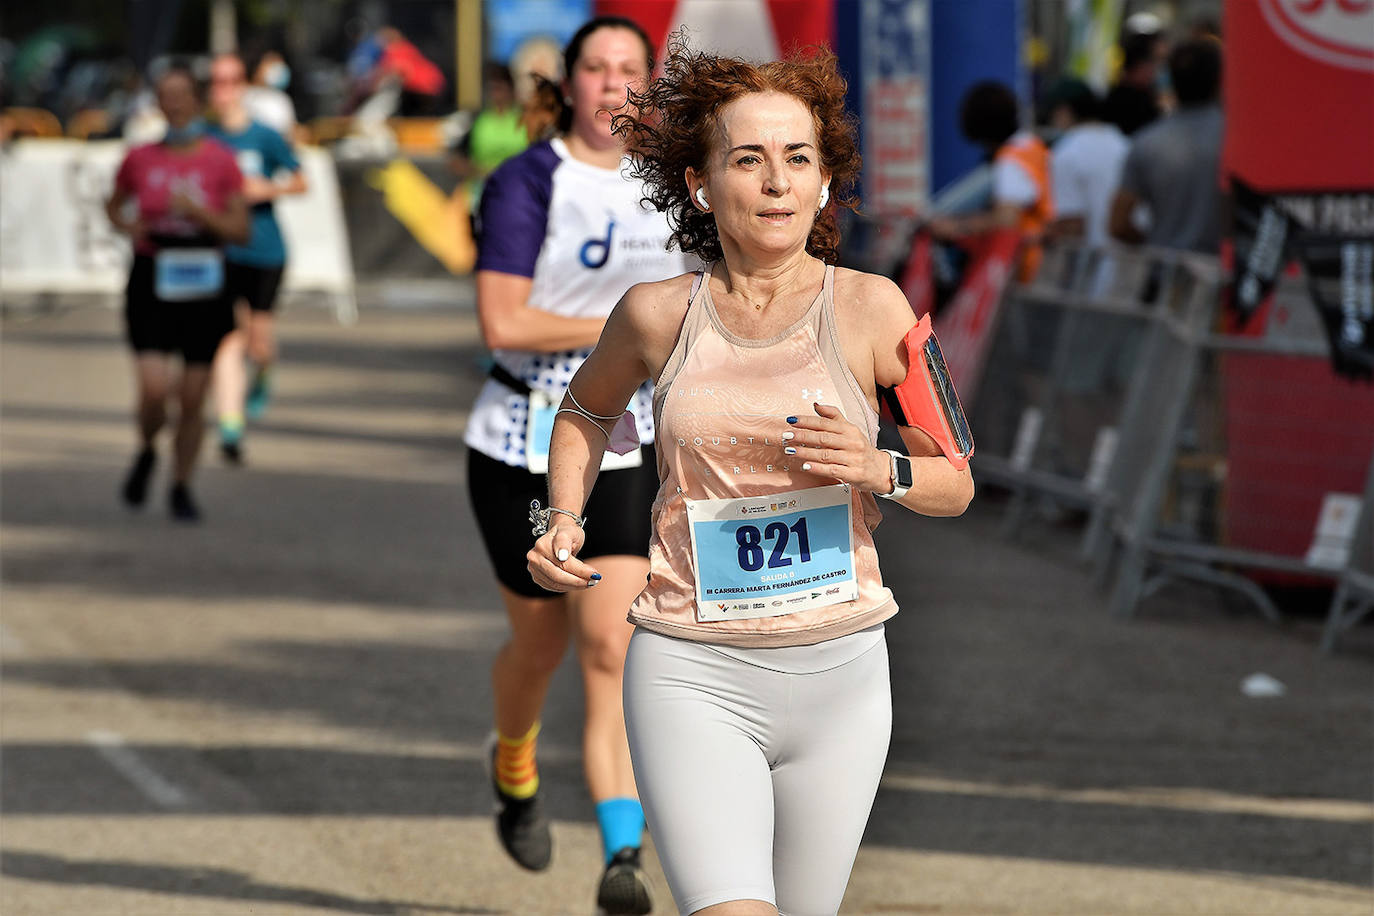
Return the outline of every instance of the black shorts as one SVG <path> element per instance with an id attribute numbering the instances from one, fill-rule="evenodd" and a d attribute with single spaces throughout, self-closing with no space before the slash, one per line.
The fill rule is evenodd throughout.
<path id="1" fill-rule="evenodd" d="M 211 364 L 223 337 L 234 329 L 235 323 L 232 306 L 223 294 L 207 299 L 171 302 L 159 299 L 154 290 L 154 258 L 146 255 L 135 255 L 126 289 L 126 308 L 125 312 L 127 339 L 135 353 L 154 352 L 170 353 L 179 352 L 187 364 Z"/>
<path id="2" fill-rule="evenodd" d="M 548 505 L 547 475 L 530 473 L 469 448 L 468 479 L 470 497 L 483 541 L 500 584 L 524 597 L 554 597 L 558 594 L 535 585 L 528 572 L 526 554 L 535 541 L 528 518 L 531 500 L 538 499 L 542 506 Z M 583 559 L 619 555 L 647 557 L 651 531 L 651 508 L 659 487 L 654 447 L 642 446 L 643 462 L 640 467 L 601 472 L 583 514 L 587 517 L 585 545 L 577 555 Z"/>
<path id="3" fill-rule="evenodd" d="M 284 266 L 264 268 L 226 261 L 225 268 L 226 292 L 231 303 L 235 305 L 241 299 L 245 299 L 252 311 L 271 312 L 274 308 L 284 272 Z"/>

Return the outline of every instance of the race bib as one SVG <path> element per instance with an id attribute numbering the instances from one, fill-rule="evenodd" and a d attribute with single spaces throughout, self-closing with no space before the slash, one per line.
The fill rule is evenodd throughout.
<path id="1" fill-rule="evenodd" d="M 237 151 L 236 160 L 242 174 L 258 177 L 267 177 L 263 157 L 260 151 L 253 149 L 245 149 Z"/>
<path id="2" fill-rule="evenodd" d="M 858 587 L 854 564 L 851 491 L 849 485 L 842 484 L 753 497 L 717 500 L 686 500 L 696 584 L 697 620 L 714 621 L 780 616 L 857 599 Z"/>
<path id="3" fill-rule="evenodd" d="M 527 418 L 525 446 L 527 466 L 531 473 L 547 474 L 549 449 L 554 422 L 561 399 L 555 400 L 545 392 L 535 390 L 529 396 L 529 406 Z M 623 455 L 608 451 L 604 453 L 600 467 L 602 471 L 639 467 L 643 461 L 641 448 L 635 448 Z"/>
<path id="4" fill-rule="evenodd" d="M 207 248 L 175 248 L 161 251 L 155 257 L 155 295 L 163 301 L 184 301 L 210 298 L 222 291 L 224 280 L 223 260 L 220 250 Z"/>

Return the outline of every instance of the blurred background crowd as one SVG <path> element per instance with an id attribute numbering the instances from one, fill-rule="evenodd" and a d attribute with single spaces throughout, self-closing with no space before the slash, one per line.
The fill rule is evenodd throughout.
<path id="1" fill-rule="evenodd" d="M 753 0 L 698 3 L 675 13 L 671 0 L 599 4 L 589 0 L 321 0 L 135 0 L 114 4 L 62 0 L 8 9 L 0 39 L 0 107 L 11 110 L 6 126 L 10 133 L 140 139 L 159 136 L 149 81 L 175 56 L 199 57 L 204 71 L 210 54 L 235 49 L 248 63 L 253 84 L 265 95 L 278 91 L 287 97 L 302 142 L 331 142 L 349 133 L 352 118 L 471 115 L 500 88 L 480 76 L 498 65 L 514 72 L 517 103 L 530 105 L 535 91 L 532 73 L 558 79 L 560 41 L 585 18 L 604 7 L 687 26 L 722 51 L 767 49 L 785 36 L 729 36 L 712 25 L 713 15 L 733 22 Z M 1061 75 L 1080 76 L 1106 99 L 1108 119 L 1129 135 L 1173 106 L 1166 61 L 1175 42 L 1204 36 L 1220 40 L 1220 0 L 1011 0 L 984 5 L 1005 18 L 988 31 L 1016 39 L 1010 59 L 996 60 L 981 52 L 977 66 L 1016 78 L 1015 91 L 1048 124 L 1047 95 Z M 807 29 L 821 12 L 825 19 L 863 5 L 855 0 L 804 4 L 803 36 L 836 45 L 841 25 Z M 437 139 L 454 140 L 465 122 L 459 117 Z M 935 17 L 960 15 L 953 4 L 936 3 Z M 410 145 L 422 147 L 436 139 L 432 135 Z M 27 108 L 52 115 L 25 117 Z M 464 6 L 474 11 L 460 27 Z M 940 47 L 922 49 L 939 59 Z M 476 27 L 481 37 L 462 33 Z"/>

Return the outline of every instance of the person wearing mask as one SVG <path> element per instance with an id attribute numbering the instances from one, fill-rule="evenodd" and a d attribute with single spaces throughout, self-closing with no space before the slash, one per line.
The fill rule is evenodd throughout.
<path id="1" fill-rule="evenodd" d="M 1101 247 L 1109 241 L 1108 225 L 1112 199 L 1119 182 L 1123 162 L 1130 144 L 1116 126 L 1100 120 L 1101 101 L 1086 83 L 1076 78 L 1064 78 L 1051 88 L 1046 101 L 1051 127 L 1060 134 L 1051 150 L 1051 183 L 1055 216 L 1050 231 L 1056 237 L 1082 238 L 1089 247 Z"/>
<path id="2" fill-rule="evenodd" d="M 169 493 L 169 512 L 177 521 L 197 522 L 202 516 L 189 488 L 204 433 L 203 407 L 210 380 L 211 364 L 222 338 L 234 328 L 233 309 L 224 292 L 224 243 L 246 243 L 251 233 L 242 177 L 231 150 L 206 136 L 201 89 L 189 68 L 174 64 L 162 73 L 155 84 L 157 102 L 168 127 L 162 141 L 130 149 L 119 167 L 105 211 L 115 227 L 131 236 L 135 250 L 126 291 L 125 323 L 128 341 L 134 353 L 138 400 L 136 418 L 141 444 L 121 490 L 122 500 L 132 508 L 143 506 L 157 457 L 155 440 L 166 422 L 166 401 L 175 392 L 179 403 L 174 446 L 173 484 Z M 173 378 L 170 356 L 179 352 L 183 365 L 179 381 Z"/>
<path id="3" fill-rule="evenodd" d="M 624 615 L 648 574 L 649 513 L 657 483 L 650 388 L 636 393 L 623 456 L 613 456 L 589 506 L 606 523 L 590 533 L 583 552 L 600 564 L 597 587 L 569 596 L 546 590 L 531 579 L 523 558 L 531 542 L 531 502 L 546 500 L 548 441 L 556 410 L 570 380 L 597 342 L 612 306 L 633 283 L 675 276 L 687 267 L 683 254 L 666 250 L 670 228 L 664 215 L 644 204 L 645 187 L 628 175 L 624 144 L 611 130 L 611 113 L 626 105 L 627 87 L 645 82 L 653 68 L 653 47 L 641 28 L 629 19 L 602 16 L 583 25 L 566 45 L 560 134 L 507 160 L 488 177 L 482 195 L 476 281 L 478 316 L 495 365 L 471 412 L 464 440 L 469 447 L 468 484 L 475 516 L 505 604 L 511 634 L 492 664 L 496 732 L 490 754 L 502 846 L 520 866 L 536 871 L 549 867 L 552 839 L 542 804 L 535 745 L 548 686 L 571 641 L 576 647 L 584 687 L 583 763 L 602 839 L 604 868 L 596 897 L 606 913 L 647 913 L 652 905 L 639 857 L 644 820 L 631 767 L 621 702 L 624 657 L 631 630 Z"/>
<path id="4" fill-rule="evenodd" d="M 279 53 L 275 51 L 268 51 L 263 54 L 253 72 L 253 83 L 242 92 L 242 104 L 251 119 L 267 126 L 278 132 L 289 142 L 294 142 L 297 129 L 297 119 L 294 104 L 287 91 L 291 78 L 291 70 Z"/>
<path id="5" fill-rule="evenodd" d="M 927 225 L 934 238 L 947 241 L 1008 228 L 1018 229 L 1024 239 L 1017 276 L 1023 283 L 1034 276 L 1041 259 L 1041 240 L 1053 216 L 1049 149 L 1032 131 L 1020 129 L 1019 103 L 1011 90 L 1002 83 L 987 81 L 976 84 L 969 89 L 961 102 L 960 123 L 963 136 L 984 150 L 993 166 L 993 182 L 990 206 L 984 210 L 964 215 L 935 217 Z"/>
<path id="6" fill-rule="evenodd" d="M 1221 57 L 1218 43 L 1209 38 L 1184 42 L 1175 48 L 1169 58 L 1170 77 L 1179 107 L 1175 112 L 1135 136 L 1123 165 L 1120 186 L 1114 197 L 1110 217 L 1110 232 L 1120 241 L 1217 254 L 1220 245 L 1222 197 L 1219 168 L 1224 122 L 1219 100 L 1221 77 Z M 1132 215 L 1140 204 L 1149 208 L 1150 220 L 1148 231 L 1142 232 L 1132 220 Z"/>
<path id="7" fill-rule="evenodd" d="M 877 449 L 879 389 L 930 393 L 922 347 L 930 345 L 928 318 L 915 325 L 906 296 L 886 277 L 837 268 L 837 209 L 857 206 L 851 194 L 860 172 L 855 123 L 844 109 L 846 84 L 830 51 L 760 65 L 677 46 L 633 114 L 620 119 L 654 204 L 673 218 L 675 244 L 708 263 L 697 272 L 632 287 L 616 306 L 594 351 L 571 381 L 554 429 L 547 528 L 526 556 L 532 576 L 546 587 L 581 594 L 607 572 L 585 545 L 619 518 L 597 512 L 598 458 L 614 441 L 615 418 L 647 378 L 653 380 L 659 478 L 649 576 L 629 611 L 635 629 L 626 659 L 624 705 L 636 778 L 678 913 L 706 916 L 833 914 L 839 910 L 882 773 L 891 733 L 892 710 L 884 623 L 898 608 L 882 576 L 871 530 L 883 518 L 874 498 L 896 501 L 894 509 L 939 516 L 963 513 L 974 492 L 965 451 L 958 460 L 904 415 L 899 431 L 908 455 Z"/>
<path id="8" fill-rule="evenodd" d="M 272 205 L 281 196 L 305 193 L 307 186 L 297 158 L 283 134 L 251 118 L 245 104 L 246 74 L 242 59 L 234 53 L 218 55 L 211 64 L 211 108 L 215 118 L 210 134 L 233 150 L 244 179 L 244 194 L 251 207 L 252 231 L 248 244 L 230 246 L 225 253 L 225 287 L 236 314 L 236 327 L 221 342 L 213 367 L 220 447 L 224 458 L 233 464 L 241 464 L 245 418 L 261 418 L 270 397 L 272 368 L 276 357 L 274 310 L 285 268 L 286 244 Z M 255 365 L 250 383 L 245 381 L 245 355 Z"/>

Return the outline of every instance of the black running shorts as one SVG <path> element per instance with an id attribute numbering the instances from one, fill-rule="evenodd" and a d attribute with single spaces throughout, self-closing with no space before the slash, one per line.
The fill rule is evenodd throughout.
<path id="1" fill-rule="evenodd" d="M 236 305 L 240 299 L 245 300 L 252 311 L 263 312 L 270 312 L 274 309 L 284 271 L 283 266 L 265 268 L 226 261 L 225 268 L 226 291 L 232 304 Z"/>
<path id="2" fill-rule="evenodd" d="M 542 507 L 548 505 L 547 475 L 533 474 L 523 467 L 514 467 L 469 448 L 468 485 L 474 513 L 498 581 L 507 588 L 525 597 L 555 597 L 557 593 L 544 590 L 533 582 L 527 568 L 526 554 L 535 541 L 528 518 L 531 500 L 538 499 Z M 586 541 L 578 556 L 582 559 L 621 555 L 647 557 L 651 531 L 650 511 L 659 486 L 654 447 L 642 446 L 643 462 L 639 467 L 601 472 L 583 514 L 587 517 Z"/>
<path id="3" fill-rule="evenodd" d="M 135 255 L 126 289 L 126 308 L 125 312 L 127 339 L 135 353 L 153 352 L 180 353 L 187 364 L 211 364 L 222 338 L 234 329 L 235 323 L 231 303 L 223 294 L 207 299 L 183 301 L 166 301 L 158 298 L 154 290 L 154 258 L 144 255 Z"/>

